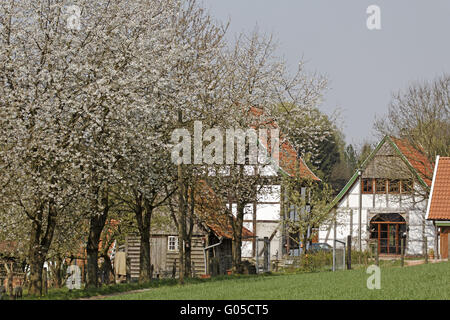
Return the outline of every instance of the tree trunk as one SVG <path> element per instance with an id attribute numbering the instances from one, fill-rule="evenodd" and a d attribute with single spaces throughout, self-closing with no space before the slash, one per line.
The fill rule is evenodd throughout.
<path id="1" fill-rule="evenodd" d="M 105 276 L 105 282 L 106 284 L 110 284 L 110 277 L 112 272 L 112 274 L 114 273 L 113 270 L 111 260 L 107 253 L 103 255 L 102 255 L 104 262 L 102 266 L 102 270 Z"/>
<path id="2" fill-rule="evenodd" d="M 179 216 L 178 223 L 179 243 L 178 247 L 179 251 L 179 260 L 180 258 L 179 267 L 179 283 L 184 285 L 184 265 L 185 267 L 184 258 L 184 240 L 186 233 L 186 213 L 185 188 L 183 169 L 182 165 L 180 162 L 177 166 L 177 181 L 179 197 L 178 208 Z M 182 112 L 180 109 L 178 112 L 178 123 L 181 127 L 183 126 L 182 117 Z"/>
<path id="3" fill-rule="evenodd" d="M 45 231 L 42 229 L 43 221 L 43 206 L 36 212 L 34 220 L 32 221 L 30 237 L 30 246 L 28 255 L 30 267 L 30 275 L 29 294 L 42 296 L 42 273 L 44 264 L 48 250 L 53 239 L 53 236 L 56 225 L 57 212 L 50 203 L 48 208 L 47 223 Z"/>
<path id="4" fill-rule="evenodd" d="M 305 232 L 303 236 L 303 253 L 306 254 L 307 254 L 307 243 L 309 239 L 308 238 L 307 232 Z"/>
<path id="5" fill-rule="evenodd" d="M 7 292 L 5 293 L 9 293 L 11 299 L 15 298 L 14 297 L 13 292 L 13 288 L 14 270 L 14 263 L 10 263 L 10 265 L 8 268 L 8 263 L 4 263 L 4 266 L 6 270 L 7 274 Z"/>
<path id="6" fill-rule="evenodd" d="M 239 244 L 240 240 L 235 238 L 234 238 L 232 242 L 232 269 L 233 273 L 240 273 L 241 271 L 241 267 L 240 269 L 241 263 L 241 247 Z"/>
<path id="7" fill-rule="evenodd" d="M 242 235 L 243 224 L 244 210 L 244 205 L 237 203 L 237 213 L 236 218 L 233 224 L 233 229 L 232 252 L 232 267 L 233 273 L 242 273 L 241 263 L 242 261 L 241 257 Z"/>
<path id="8" fill-rule="evenodd" d="M 186 233 L 185 231 L 184 246 L 185 265 L 184 269 L 185 271 L 184 273 L 185 277 L 192 277 L 192 260 L 191 256 L 192 248 L 192 238 L 194 223 L 194 219 L 193 219 L 195 212 L 195 188 L 191 188 L 191 193 L 185 197 L 189 199 L 189 217 L 190 218 L 186 219 L 189 224 L 185 226 Z M 185 189 L 188 189 L 187 185 Z"/>
<path id="9" fill-rule="evenodd" d="M 153 209 L 148 200 L 145 200 L 145 211 L 144 206 L 142 195 L 136 195 L 136 204 L 137 206 L 135 212 L 137 222 L 140 235 L 140 263 L 139 282 L 143 283 L 146 282 L 151 281 L 152 276 L 151 263 L 150 232 L 151 230 L 151 221 Z"/>
<path id="10" fill-rule="evenodd" d="M 184 246 L 183 233 L 180 229 L 179 234 L 179 241 L 178 245 L 179 251 L 179 282 L 180 284 L 184 284 Z"/>
<path id="11" fill-rule="evenodd" d="M 32 295 L 36 295 L 41 296 L 42 294 L 42 274 L 43 270 L 44 260 L 41 255 L 40 255 L 36 252 L 31 255 L 30 256 L 30 266 L 29 289 L 29 294 Z"/>
<path id="12" fill-rule="evenodd" d="M 56 288 L 61 288 L 62 286 L 63 279 L 62 274 L 62 258 L 58 256 L 55 260 L 54 264 L 48 264 L 50 265 L 52 286 Z"/>
<path id="13" fill-rule="evenodd" d="M 185 243 L 184 252 L 184 266 L 185 264 L 184 271 L 184 276 L 187 277 L 191 277 L 192 273 L 192 269 L 191 250 L 191 239 L 188 237 L 187 237 L 184 242 Z"/>
<path id="14" fill-rule="evenodd" d="M 55 263 L 54 272 L 53 271 L 55 279 L 54 283 L 56 287 L 57 288 L 61 288 L 63 285 L 63 280 L 64 278 L 62 274 L 63 259 L 59 257 L 58 258 Z"/>
<path id="15" fill-rule="evenodd" d="M 95 215 L 91 217 L 90 222 L 90 227 L 86 250 L 87 254 L 87 267 L 86 288 L 99 286 L 98 277 L 98 257 L 100 238 L 102 232 L 105 225 L 106 220 L 108 211 L 105 209 L 102 215 Z"/>
<path id="16" fill-rule="evenodd" d="M 141 244 L 140 247 L 140 267 L 139 282 L 143 283 L 150 281 L 152 276 L 151 273 L 150 243 L 150 228 L 144 228 L 140 235 Z"/>

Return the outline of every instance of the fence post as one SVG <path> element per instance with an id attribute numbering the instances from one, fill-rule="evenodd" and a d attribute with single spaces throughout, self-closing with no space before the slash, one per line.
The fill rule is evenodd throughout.
<path id="1" fill-rule="evenodd" d="M 427 242 L 427 238 L 425 235 L 424 240 L 424 247 L 425 261 L 426 265 L 428 262 L 428 257 Z"/>
<path id="2" fill-rule="evenodd" d="M 256 272 L 258 275 L 259 271 L 259 260 L 258 255 L 259 255 L 258 251 L 259 249 L 258 244 L 259 240 L 258 237 L 255 237 L 255 258 Z"/>
<path id="3" fill-rule="evenodd" d="M 439 241 L 438 228 L 439 227 L 435 226 L 435 257 L 434 255 L 435 260 L 439 260 Z"/>
<path id="4" fill-rule="evenodd" d="M 351 237 L 352 239 L 351 235 L 348 235 L 347 240 L 347 269 L 350 270 L 351 268 L 351 241 L 352 243 Z"/>
<path id="5" fill-rule="evenodd" d="M 403 268 L 404 264 L 404 247 L 405 239 L 402 235 L 401 240 L 401 265 Z"/>
<path id="6" fill-rule="evenodd" d="M 376 249 L 376 253 L 375 251 L 376 257 L 376 265 L 379 266 L 379 251 L 378 242 L 377 242 L 375 247 Z"/>
<path id="7" fill-rule="evenodd" d="M 263 264 L 264 272 L 268 272 L 269 270 L 269 263 L 268 246 L 268 237 L 264 237 L 264 251 L 263 255 L 264 259 Z"/>
<path id="8" fill-rule="evenodd" d="M 346 245 L 347 244 L 343 243 L 344 248 L 343 249 L 343 261 L 342 270 L 345 270 L 346 254 Z"/>
<path id="9" fill-rule="evenodd" d="M 337 226 L 337 222 L 338 221 L 334 220 L 334 228 L 333 245 L 333 263 L 332 270 L 333 272 L 336 271 L 336 248 Z"/>
<path id="10" fill-rule="evenodd" d="M 336 239 L 334 239 L 333 244 L 333 262 L 332 271 L 336 271 Z"/>

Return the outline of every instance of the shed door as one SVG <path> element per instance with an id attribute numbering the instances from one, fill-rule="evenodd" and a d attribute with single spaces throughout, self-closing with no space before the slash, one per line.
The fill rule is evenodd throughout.
<path id="1" fill-rule="evenodd" d="M 450 245 L 450 240 L 449 233 L 450 227 L 446 227 L 448 228 L 442 227 L 444 228 L 441 228 L 440 242 L 441 250 L 441 257 L 442 259 L 446 259 L 449 257 Z"/>
<path id="2" fill-rule="evenodd" d="M 160 273 L 165 270 L 166 270 L 166 265 L 167 243 L 167 238 L 165 237 L 152 237 L 151 240 L 151 264 L 153 264 L 155 273 Z"/>

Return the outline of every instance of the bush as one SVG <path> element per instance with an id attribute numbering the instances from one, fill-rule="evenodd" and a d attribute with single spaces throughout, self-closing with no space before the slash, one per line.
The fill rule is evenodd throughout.
<path id="1" fill-rule="evenodd" d="M 367 266 L 371 263 L 369 259 L 373 258 L 371 252 L 369 251 L 360 251 L 352 250 L 351 255 L 351 263 L 353 267 L 353 265 L 362 264 L 366 266 Z"/>
<path id="2" fill-rule="evenodd" d="M 300 262 L 300 269 L 303 271 L 309 272 L 313 272 L 318 271 L 324 269 L 328 266 L 332 266 L 332 252 L 319 251 L 318 252 L 310 253 L 306 254 L 306 255 L 301 257 Z"/>

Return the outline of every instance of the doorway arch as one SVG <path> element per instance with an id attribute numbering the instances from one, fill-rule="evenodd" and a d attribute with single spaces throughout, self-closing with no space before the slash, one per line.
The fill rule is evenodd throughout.
<path id="1" fill-rule="evenodd" d="M 371 219 L 370 224 L 370 240 L 378 242 L 378 253 L 383 254 L 391 254 L 396 255 L 401 254 L 401 238 L 406 232 L 406 221 L 400 214 L 396 213 L 381 213 L 376 215 Z"/>

